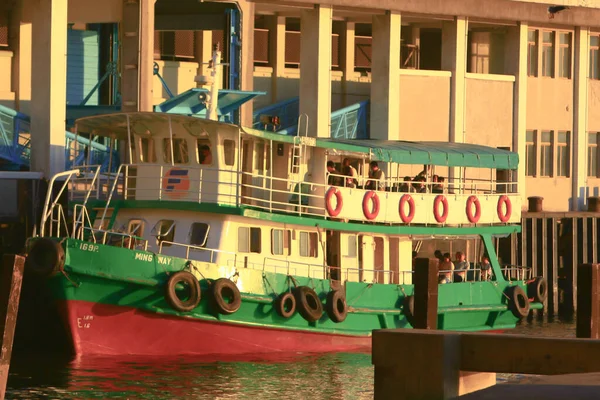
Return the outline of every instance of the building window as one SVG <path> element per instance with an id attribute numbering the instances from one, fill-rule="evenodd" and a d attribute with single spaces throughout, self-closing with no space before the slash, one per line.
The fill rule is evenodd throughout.
<path id="1" fill-rule="evenodd" d="M 171 156 L 173 156 L 173 163 L 178 164 L 187 164 L 189 161 L 189 156 L 187 143 L 186 139 L 182 138 L 172 138 L 172 143 L 170 138 L 163 138 L 163 160 L 167 163 L 171 163 Z M 173 146 L 171 150 L 171 142 Z"/>
<path id="2" fill-rule="evenodd" d="M 238 227 L 238 251 L 242 253 L 261 253 L 261 229 L 253 227 Z"/>
<path id="3" fill-rule="evenodd" d="M 553 131 L 542 131 L 541 134 L 540 150 L 541 156 L 541 167 L 540 176 L 547 177 L 552 176 L 553 168 L 552 145 L 552 141 Z"/>
<path id="4" fill-rule="evenodd" d="M 156 163 L 156 153 L 154 143 L 154 139 L 150 138 L 140 138 L 140 150 L 141 152 L 140 157 L 142 163 Z"/>
<path id="5" fill-rule="evenodd" d="M 301 257 L 318 257 L 318 234 L 315 232 L 300 232 L 299 237 L 299 243 L 300 249 L 299 253 Z"/>
<path id="6" fill-rule="evenodd" d="M 155 47 L 154 51 L 156 56 L 158 54 L 162 60 L 189 60 L 194 58 L 195 40 L 194 31 L 155 31 Z"/>
<path id="7" fill-rule="evenodd" d="M 598 170 L 598 146 L 600 135 L 600 133 L 595 132 L 593 133 L 589 133 L 588 142 L 588 173 L 587 173 L 589 177 L 599 177 Z"/>
<path id="8" fill-rule="evenodd" d="M 537 162 L 536 154 L 535 137 L 537 133 L 535 130 L 530 130 L 526 132 L 526 147 L 525 160 L 526 176 L 536 176 L 536 168 Z"/>
<path id="9" fill-rule="evenodd" d="M 157 222 L 152 231 L 152 234 L 157 238 L 157 244 L 162 243 L 162 246 L 165 247 L 171 246 L 171 244 L 174 240 L 175 228 L 175 224 L 173 220 L 161 220 Z"/>
<path id="10" fill-rule="evenodd" d="M 234 140 L 227 140 L 227 139 L 223 141 L 224 162 L 226 166 L 233 166 L 235 162 L 235 157 L 236 153 L 235 142 Z"/>
<path id="11" fill-rule="evenodd" d="M 596 35 L 592 35 L 594 36 L 590 36 L 590 71 L 589 73 L 590 79 L 594 79 L 596 80 L 600 79 L 600 64 L 599 60 L 600 54 L 600 36 Z"/>
<path id="12" fill-rule="evenodd" d="M 538 71 L 538 38 L 536 30 L 529 30 L 528 33 L 528 76 L 533 77 L 537 77 Z"/>
<path id="13" fill-rule="evenodd" d="M 542 31 L 542 77 L 553 77 L 554 73 L 554 39 L 555 33 L 551 31 Z"/>
<path id="14" fill-rule="evenodd" d="M 570 132 L 566 131 L 559 131 L 557 135 L 557 176 L 562 177 L 568 177 L 570 174 Z"/>
<path id="15" fill-rule="evenodd" d="M 559 78 L 571 78 L 571 32 L 559 32 Z"/>
<path id="16" fill-rule="evenodd" d="M 291 253 L 290 249 L 291 237 L 291 230 L 271 229 L 271 241 L 272 239 L 271 251 L 273 255 L 284 255 L 289 256 Z"/>
<path id="17" fill-rule="evenodd" d="M 189 243 L 194 246 L 205 247 L 208 237 L 210 226 L 205 223 L 192 223 L 190 231 L 190 238 Z"/>

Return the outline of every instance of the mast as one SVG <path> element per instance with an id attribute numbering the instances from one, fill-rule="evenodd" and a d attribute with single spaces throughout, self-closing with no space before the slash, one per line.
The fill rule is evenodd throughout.
<path id="1" fill-rule="evenodd" d="M 198 85 L 198 87 L 208 87 L 208 93 L 201 93 L 200 96 L 201 101 L 206 105 L 207 113 L 206 118 L 212 120 L 218 121 L 217 107 L 218 105 L 218 94 L 222 79 L 222 67 L 224 64 L 220 62 L 221 58 L 221 52 L 219 49 L 219 44 L 214 44 L 212 58 L 208 63 L 210 72 L 209 76 L 197 75 L 194 80 Z"/>

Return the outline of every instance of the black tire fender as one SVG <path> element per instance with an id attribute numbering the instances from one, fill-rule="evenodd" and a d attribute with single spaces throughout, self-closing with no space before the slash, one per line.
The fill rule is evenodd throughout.
<path id="1" fill-rule="evenodd" d="M 507 293 L 509 300 L 509 307 L 512 312 L 514 316 L 520 319 L 527 317 L 529 313 L 530 307 L 529 300 L 524 290 L 519 286 L 508 287 Z"/>
<path id="2" fill-rule="evenodd" d="M 304 319 L 310 322 L 314 322 L 320 319 L 323 313 L 323 304 L 314 290 L 307 286 L 299 286 L 294 289 L 294 295 L 296 299 L 297 307 L 298 311 Z"/>
<path id="3" fill-rule="evenodd" d="M 274 307 L 278 315 L 286 319 L 292 317 L 296 311 L 296 300 L 293 294 L 289 292 L 285 292 L 280 295 L 275 299 L 274 303 Z"/>
<path id="4" fill-rule="evenodd" d="M 241 294 L 235 283 L 229 279 L 225 278 L 220 278 L 212 283 L 212 297 L 213 305 L 217 312 L 226 315 L 232 314 L 238 311 L 241 306 Z"/>
<path id="5" fill-rule="evenodd" d="M 25 263 L 26 270 L 39 277 L 47 277 L 63 268 L 65 263 L 65 253 L 61 244 L 49 238 L 42 237 L 36 240 L 28 253 Z"/>
<path id="6" fill-rule="evenodd" d="M 546 279 L 542 277 L 536 277 L 534 281 L 529 283 L 527 286 L 527 291 L 528 297 L 533 299 L 536 302 L 543 303 L 546 301 L 548 294 L 548 285 Z"/>
<path id="7" fill-rule="evenodd" d="M 326 302 L 325 309 L 330 319 L 335 322 L 338 323 L 342 322 L 347 318 L 348 308 L 344 293 L 340 290 L 333 290 L 328 293 Z"/>
<path id="8" fill-rule="evenodd" d="M 165 299 L 170 306 L 174 309 L 181 312 L 188 312 L 197 307 L 201 299 L 201 290 L 199 282 L 193 274 L 187 271 L 180 271 L 173 274 L 169 279 L 165 287 Z M 176 286 L 181 283 L 187 285 L 190 292 L 188 299 L 183 300 L 178 297 L 176 290 Z"/>

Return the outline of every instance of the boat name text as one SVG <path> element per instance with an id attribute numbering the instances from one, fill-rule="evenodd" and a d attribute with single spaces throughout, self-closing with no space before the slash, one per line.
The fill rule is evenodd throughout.
<path id="1" fill-rule="evenodd" d="M 97 245 L 85 243 L 81 243 L 80 246 L 80 250 L 92 252 L 98 252 L 99 250 L 99 246 Z"/>
<path id="2" fill-rule="evenodd" d="M 153 262 L 154 260 L 154 254 L 135 253 L 135 260 L 137 260 L 149 262 Z M 156 256 L 156 258 L 159 264 L 166 265 L 171 265 L 172 260 L 170 258 L 162 256 Z"/>

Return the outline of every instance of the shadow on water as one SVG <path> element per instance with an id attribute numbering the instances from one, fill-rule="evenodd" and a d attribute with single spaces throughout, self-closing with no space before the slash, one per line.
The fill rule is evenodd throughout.
<path id="1" fill-rule="evenodd" d="M 250 356 L 234 360 L 187 357 L 160 358 L 136 357 L 88 357 L 72 360 L 50 356 L 41 357 L 38 352 L 32 356 L 21 354 L 13 360 L 9 376 L 7 399 L 93 399 L 97 398 L 152 399 L 190 398 L 197 399 L 294 398 L 337 399 L 373 399 L 373 370 L 370 353 L 352 354 L 307 354 L 273 355 L 266 359 L 264 355 Z M 546 318 L 526 320 L 508 333 L 558 337 L 575 337 L 574 319 Z M 498 383 L 517 383 L 527 375 L 518 374 L 498 374 Z"/>

